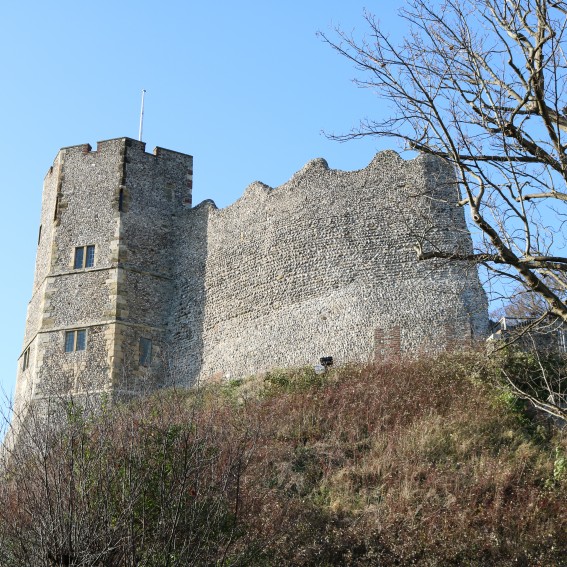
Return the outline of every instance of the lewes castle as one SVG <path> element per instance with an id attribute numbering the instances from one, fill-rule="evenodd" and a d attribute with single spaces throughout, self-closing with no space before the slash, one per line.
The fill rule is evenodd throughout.
<path id="1" fill-rule="evenodd" d="M 406 162 L 394 152 L 380 152 L 364 170 L 347 172 L 330 169 L 322 158 L 310 162 L 283 185 L 274 189 L 255 181 L 237 202 L 221 210 L 210 200 L 191 206 L 193 157 L 159 147 L 147 154 L 144 142 L 123 138 L 99 142 L 95 151 L 88 144 L 61 149 L 45 177 L 34 282 L 16 387 L 16 409 L 70 395 L 93 400 L 127 398 L 164 387 L 192 385 L 207 380 L 246 376 L 273 368 L 317 363 L 322 356 L 332 356 L 337 364 L 440 349 L 486 337 L 488 324 L 487 301 L 474 266 L 458 262 L 418 261 L 414 247 L 420 241 L 425 249 L 472 251 L 472 244 L 462 209 L 457 208 L 453 172 L 437 159 L 425 155 Z"/>

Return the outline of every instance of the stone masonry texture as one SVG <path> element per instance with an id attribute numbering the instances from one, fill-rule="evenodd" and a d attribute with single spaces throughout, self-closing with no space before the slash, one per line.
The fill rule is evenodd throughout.
<path id="1" fill-rule="evenodd" d="M 459 262 L 417 261 L 415 243 L 451 251 L 471 251 L 472 244 L 462 210 L 455 206 L 453 172 L 441 161 L 424 155 L 407 162 L 391 151 L 379 153 L 365 169 L 349 172 L 330 169 L 324 159 L 313 160 L 280 187 L 274 189 L 255 181 L 237 202 L 221 210 L 210 200 L 191 207 L 193 157 L 160 148 L 146 154 L 144 143 L 127 138 L 99 142 L 95 152 L 88 144 L 61 149 L 45 178 L 35 276 L 16 388 L 16 412 L 31 402 L 40 403 L 70 395 L 100 403 L 101 399 L 122 399 L 171 385 L 190 386 L 205 380 L 243 377 L 277 367 L 316 364 L 321 356 L 333 356 L 335 363 L 376 360 L 463 345 L 486 336 L 488 324 L 487 301 L 474 266 Z M 86 331 L 86 349 L 65 353 L 65 336 L 74 331 Z M 94 246 L 94 265 L 74 267 L 75 248 Z M 140 339 L 151 340 L 151 362 L 140 361 Z"/>

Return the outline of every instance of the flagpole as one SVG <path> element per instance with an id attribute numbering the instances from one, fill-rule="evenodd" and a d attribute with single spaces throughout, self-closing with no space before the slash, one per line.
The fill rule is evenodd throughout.
<path id="1" fill-rule="evenodd" d="M 143 140 L 142 139 L 143 127 L 144 107 L 144 96 L 147 90 L 143 89 L 142 88 L 141 105 L 140 119 L 139 126 L 139 141 Z"/>

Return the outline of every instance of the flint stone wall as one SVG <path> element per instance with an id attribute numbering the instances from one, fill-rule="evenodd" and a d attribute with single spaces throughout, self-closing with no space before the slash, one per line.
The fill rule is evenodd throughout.
<path id="1" fill-rule="evenodd" d="M 182 238 L 176 279 L 178 286 L 171 344 L 176 356 L 175 381 L 189 381 L 252 374 L 269 368 L 317 363 L 321 356 L 332 355 L 337 363 L 371 360 L 385 354 L 381 336 L 385 336 L 387 351 L 391 335 L 398 335 L 392 352 L 407 353 L 440 349 L 451 343 L 466 343 L 487 335 L 487 301 L 474 267 L 461 263 L 417 262 L 414 246 L 420 235 L 427 233 L 429 241 L 445 250 L 471 251 L 472 245 L 462 210 L 455 207 L 453 175 L 440 161 L 424 156 L 404 162 L 394 151 L 379 153 L 366 169 L 350 172 L 331 170 L 322 159 L 311 161 L 288 182 L 274 190 L 256 181 L 235 204 L 219 211 L 210 200 L 189 212 L 189 229 Z"/>

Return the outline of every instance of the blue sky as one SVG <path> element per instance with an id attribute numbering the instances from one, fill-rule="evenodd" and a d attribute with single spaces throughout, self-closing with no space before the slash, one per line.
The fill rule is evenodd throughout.
<path id="1" fill-rule="evenodd" d="M 336 24 L 361 34 L 365 31 L 362 2 L 334 0 L 213 2 L 124 0 L 90 2 L 64 1 L 24 1 L 0 3 L 0 59 L 3 84 L 0 90 L 0 172 L 3 191 L 3 218 L 0 224 L 0 243 L 3 262 L 0 296 L 4 324 L 0 325 L 0 386 L 10 394 L 15 384 L 16 366 L 22 343 L 26 311 L 32 285 L 43 178 L 60 147 L 125 136 L 137 138 L 141 88 L 147 89 L 144 136 L 149 152 L 157 145 L 195 156 L 194 204 L 211 197 L 221 208 L 235 201 L 251 181 L 260 180 L 274 187 L 283 183 L 309 160 L 323 156 L 333 168 L 349 170 L 365 167 L 377 150 L 388 147 L 388 141 L 366 140 L 341 144 L 327 140 L 320 131 L 344 133 L 366 115 L 376 117 L 388 110 L 369 92 L 355 88 L 351 81 L 356 71 L 316 37 L 317 30 L 329 32 Z M 366 4 L 395 35 L 401 33 L 396 15 L 401 0 Z"/>

